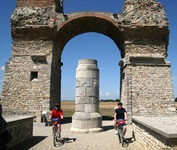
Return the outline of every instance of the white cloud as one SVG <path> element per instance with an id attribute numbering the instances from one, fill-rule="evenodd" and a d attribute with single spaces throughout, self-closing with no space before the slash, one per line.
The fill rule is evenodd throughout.
<path id="1" fill-rule="evenodd" d="M 104 94 L 107 96 L 109 96 L 109 93 L 107 92 Z"/>
<path id="2" fill-rule="evenodd" d="M 5 66 L 0 66 L 0 71 L 4 71 L 5 70 Z"/>
<path id="3" fill-rule="evenodd" d="M 103 91 L 100 91 L 100 96 L 104 96 Z"/>
<path id="4" fill-rule="evenodd" d="M 100 91 L 100 96 L 105 97 L 103 96 L 108 96 L 111 95 L 107 92 Z"/>

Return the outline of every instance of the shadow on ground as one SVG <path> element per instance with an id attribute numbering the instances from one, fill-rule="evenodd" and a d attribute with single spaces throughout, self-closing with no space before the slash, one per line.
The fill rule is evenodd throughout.
<path id="1" fill-rule="evenodd" d="M 113 120 L 113 117 L 107 116 L 102 116 L 102 120 Z"/>
<path id="2" fill-rule="evenodd" d="M 44 140 L 44 139 L 48 137 L 46 136 L 34 136 L 32 137 L 28 140 L 13 147 L 8 150 L 28 150 L 32 147 Z"/>
<path id="3" fill-rule="evenodd" d="M 65 117 L 62 122 L 62 124 L 72 123 L 70 122 L 72 122 L 72 117 Z"/>
<path id="4" fill-rule="evenodd" d="M 113 125 L 108 125 L 110 126 L 102 126 L 104 132 L 105 131 L 112 130 L 114 128 Z"/>
<path id="5" fill-rule="evenodd" d="M 61 138 L 57 140 L 56 145 L 56 147 L 58 147 L 62 146 L 66 143 L 70 143 L 75 142 L 77 138 L 72 138 L 64 137 L 66 138 Z"/>

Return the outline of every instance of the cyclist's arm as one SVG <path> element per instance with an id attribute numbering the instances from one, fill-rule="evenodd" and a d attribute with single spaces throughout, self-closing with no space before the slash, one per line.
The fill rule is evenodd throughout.
<path id="1" fill-rule="evenodd" d="M 49 117 L 49 120 L 51 120 L 52 116 L 51 114 Z"/>
<path id="2" fill-rule="evenodd" d="M 127 112 L 124 112 L 124 120 L 127 121 L 128 119 L 128 117 Z"/>
<path id="3" fill-rule="evenodd" d="M 60 114 L 60 118 L 63 119 L 63 111 L 61 110 Z"/>
<path id="4" fill-rule="evenodd" d="M 49 120 L 53 119 L 52 118 L 52 111 L 49 116 Z"/>
<path id="5" fill-rule="evenodd" d="M 117 113 L 115 111 L 114 116 L 114 121 L 116 121 L 116 119 Z"/>

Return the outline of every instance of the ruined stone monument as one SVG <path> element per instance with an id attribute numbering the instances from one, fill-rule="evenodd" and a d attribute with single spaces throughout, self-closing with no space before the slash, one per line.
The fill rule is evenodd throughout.
<path id="1" fill-rule="evenodd" d="M 130 115 L 158 115 L 160 116 L 169 115 L 170 111 L 168 111 L 174 99 L 174 94 L 172 82 L 171 65 L 167 60 L 167 55 L 169 35 L 169 23 L 163 5 L 156 0 L 125 0 L 122 13 L 115 14 L 104 12 L 77 12 L 69 14 L 64 14 L 62 1 L 50 0 L 40 0 L 36 1 L 28 0 L 16 0 L 16 7 L 11 17 L 12 52 L 12 56 L 6 64 L 2 92 L 2 105 L 5 113 L 20 114 L 35 114 L 37 110 L 45 110 L 52 109 L 55 102 L 61 100 L 61 90 L 62 64 L 66 63 L 61 61 L 62 53 L 67 42 L 74 37 L 80 34 L 88 32 L 95 32 L 100 33 L 112 39 L 117 46 L 117 52 L 121 54 L 121 60 L 119 64 L 121 71 L 121 82 L 120 87 L 121 91 L 120 98 L 124 105 Z"/>
<path id="2" fill-rule="evenodd" d="M 97 132 L 102 130 L 102 117 L 99 113 L 99 70 L 97 66 L 97 62 L 96 60 L 88 59 L 82 59 L 84 60 L 79 60 L 78 66 L 76 72 L 76 91 L 75 108 L 75 112 L 73 116 L 72 117 L 72 124 L 71 131 L 76 132 L 86 133 L 91 132 Z"/>

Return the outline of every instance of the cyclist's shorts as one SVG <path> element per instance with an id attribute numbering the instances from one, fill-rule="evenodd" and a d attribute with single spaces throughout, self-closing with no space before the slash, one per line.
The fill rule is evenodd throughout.
<path id="1" fill-rule="evenodd" d="M 57 118 L 52 118 L 52 125 L 57 124 L 61 124 L 61 119 Z"/>
<path id="2" fill-rule="evenodd" d="M 126 124 L 125 120 L 121 119 L 119 119 L 115 122 L 119 125 L 123 125 L 122 126 L 126 125 Z"/>

